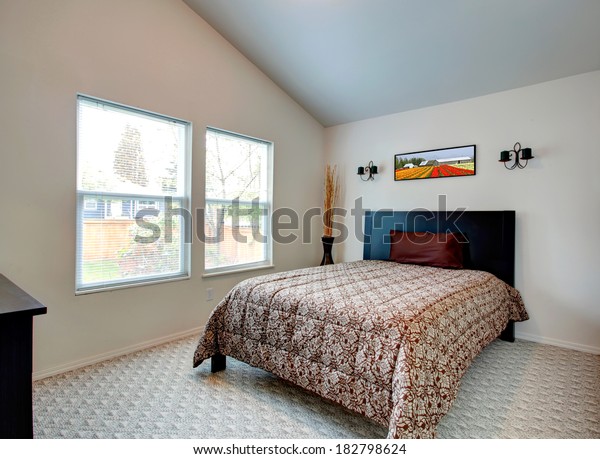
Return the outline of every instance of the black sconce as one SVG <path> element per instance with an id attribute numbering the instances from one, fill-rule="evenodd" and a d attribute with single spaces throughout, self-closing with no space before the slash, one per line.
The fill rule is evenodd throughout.
<path id="1" fill-rule="evenodd" d="M 506 150 L 501 152 L 501 153 L 499 162 L 503 162 L 506 169 L 512 170 L 519 166 L 520 169 L 524 169 L 527 166 L 528 160 L 533 159 L 532 152 L 532 148 L 522 148 L 519 142 L 514 144 L 513 150 L 507 151 Z M 509 167 L 506 163 L 510 161 L 512 152 L 515 154 L 514 163 Z M 519 158 L 519 153 L 521 154 Z"/>
<path id="2" fill-rule="evenodd" d="M 373 161 L 370 161 L 368 165 L 364 167 L 358 167 L 358 171 L 357 174 L 361 176 L 361 180 L 366 181 L 370 180 L 374 180 L 374 175 L 378 174 L 378 170 L 377 166 L 373 165 Z M 368 174 L 367 179 L 363 178 L 363 176 Z"/>

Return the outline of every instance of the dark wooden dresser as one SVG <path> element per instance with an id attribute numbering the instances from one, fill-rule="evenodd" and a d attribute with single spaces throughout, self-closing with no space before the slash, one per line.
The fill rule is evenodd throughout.
<path id="1" fill-rule="evenodd" d="M 18 287 L 0 273 L 0 439 L 16 439 L 33 438 L 32 385 L 32 356 L 33 316 L 46 313 L 46 307 Z"/>

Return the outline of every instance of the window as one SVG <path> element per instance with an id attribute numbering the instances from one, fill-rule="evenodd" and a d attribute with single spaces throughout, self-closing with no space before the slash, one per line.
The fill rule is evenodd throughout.
<path id="1" fill-rule="evenodd" d="M 271 193 L 272 143 L 220 130 L 208 128 L 206 140 L 206 181 L 204 231 L 206 237 L 205 250 L 205 273 L 214 273 L 271 266 L 271 237 L 270 233 Z"/>
<path id="2" fill-rule="evenodd" d="M 185 242 L 189 224 L 189 154 L 191 126 L 188 122 L 81 95 L 77 99 L 78 113 L 77 165 L 77 239 L 76 262 L 76 293 L 87 293 L 95 291 L 189 277 L 189 244 Z"/>

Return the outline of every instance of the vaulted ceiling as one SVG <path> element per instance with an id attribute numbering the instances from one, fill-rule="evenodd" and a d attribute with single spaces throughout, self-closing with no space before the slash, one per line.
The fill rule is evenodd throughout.
<path id="1" fill-rule="evenodd" d="M 600 69 L 600 0 L 184 0 L 187 4 L 321 123 L 328 126 L 479 96 Z"/>

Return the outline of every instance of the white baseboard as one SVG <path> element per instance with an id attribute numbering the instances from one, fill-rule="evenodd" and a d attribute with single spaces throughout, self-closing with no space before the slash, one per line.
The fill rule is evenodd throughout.
<path id="1" fill-rule="evenodd" d="M 192 329 L 152 340 L 147 341 L 123 348 L 71 362 L 41 371 L 33 372 L 33 380 L 39 380 L 56 375 L 97 363 L 102 361 L 166 343 L 172 341 L 192 335 L 199 335 L 204 327 L 197 327 Z M 600 355 L 600 348 L 566 341 L 543 337 L 526 333 L 516 332 L 515 337 L 519 339 L 571 349 L 593 354 Z"/>
<path id="2" fill-rule="evenodd" d="M 33 380 L 40 380 L 52 376 L 63 373 L 97 363 L 102 361 L 159 345 L 189 336 L 194 335 L 199 335 L 204 327 L 196 327 L 196 328 L 162 337 L 157 339 L 147 341 L 123 348 L 71 362 L 44 370 L 33 372 Z"/>
<path id="3" fill-rule="evenodd" d="M 515 332 L 515 336 L 516 338 L 539 343 L 551 345 L 564 348 L 571 349 L 593 354 L 600 355 L 600 348 L 556 339 L 543 337 L 526 333 Z"/>

